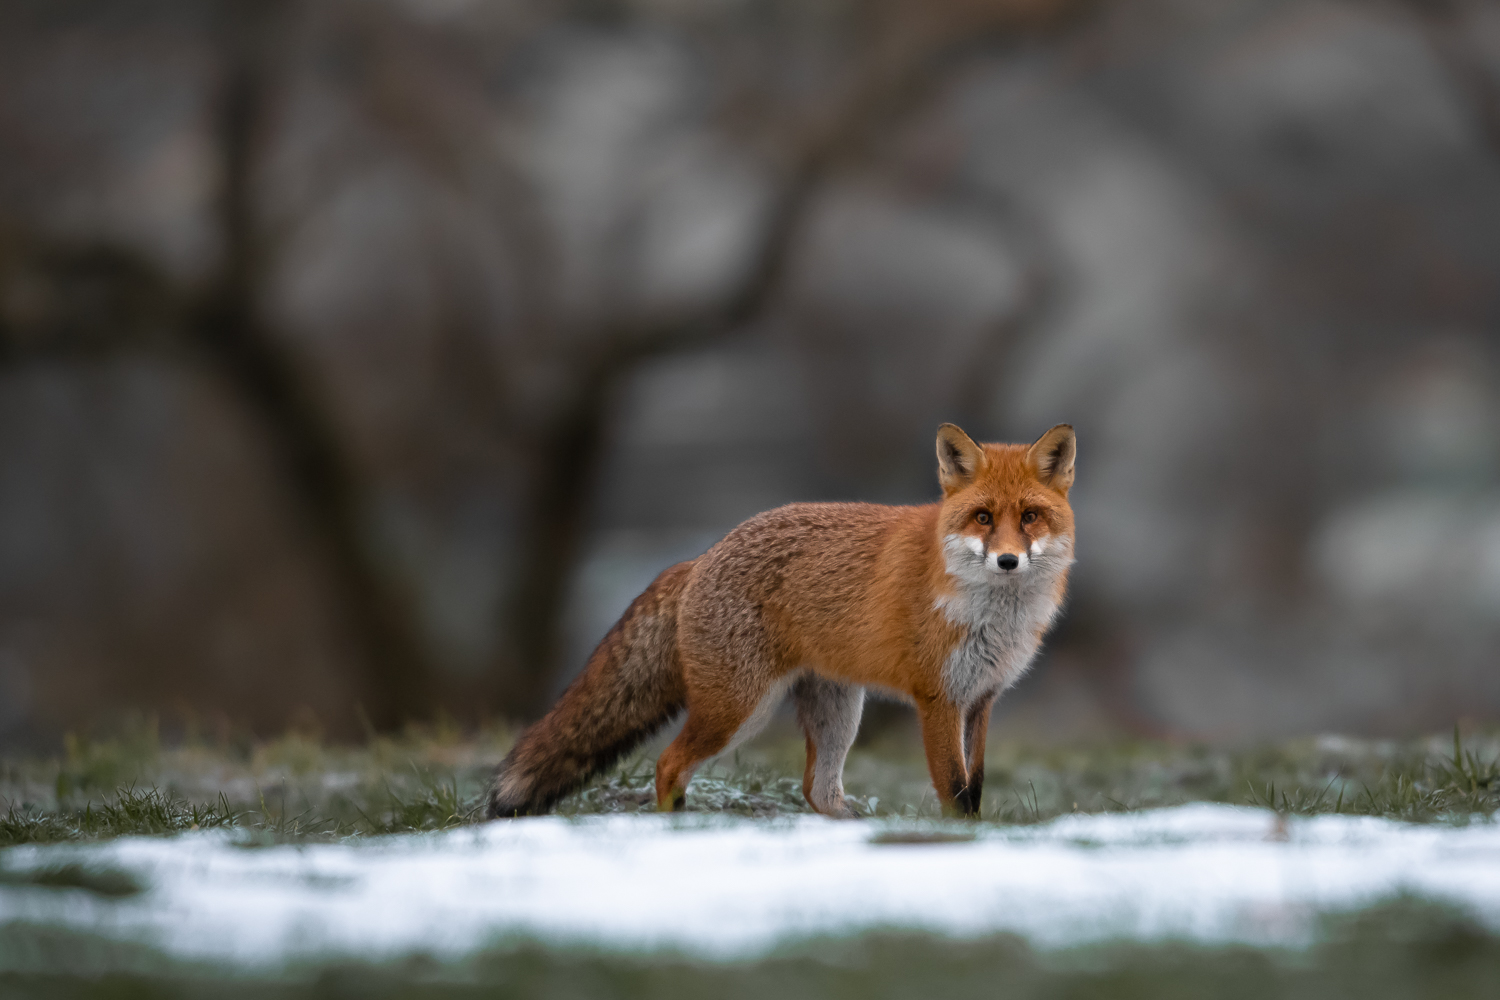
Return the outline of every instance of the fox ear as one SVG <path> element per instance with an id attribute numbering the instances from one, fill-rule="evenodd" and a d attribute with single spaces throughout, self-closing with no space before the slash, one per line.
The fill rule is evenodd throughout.
<path id="1" fill-rule="evenodd" d="M 1076 450 L 1076 437 L 1073 427 L 1068 424 L 1059 424 L 1047 431 L 1028 451 L 1028 462 L 1034 466 L 1039 480 L 1046 485 L 1061 492 L 1066 496 L 1074 481 Z"/>
<path id="2" fill-rule="evenodd" d="M 939 426 L 936 445 L 939 468 L 939 479 L 945 495 L 968 485 L 983 467 L 985 462 L 983 449 L 962 430 L 952 423 L 945 423 Z"/>

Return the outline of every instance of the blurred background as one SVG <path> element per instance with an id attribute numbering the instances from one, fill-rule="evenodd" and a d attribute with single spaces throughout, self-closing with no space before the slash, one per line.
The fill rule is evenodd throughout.
<path id="1" fill-rule="evenodd" d="M 1500 714 L 1500 4 L 1464 0 L 8 0 L 0 6 L 0 748 L 39 747 L 133 711 L 179 726 L 313 727 L 337 739 L 442 715 L 466 724 L 539 715 L 630 599 L 667 563 L 699 553 L 745 516 L 792 500 L 934 500 L 934 428 L 951 419 L 980 439 L 1029 441 L 1060 420 L 1079 430 L 1078 555 L 1072 604 L 1036 668 L 999 708 L 996 734 L 1066 741 L 1118 735 L 1240 741 L 1311 732 L 1409 734 Z"/>

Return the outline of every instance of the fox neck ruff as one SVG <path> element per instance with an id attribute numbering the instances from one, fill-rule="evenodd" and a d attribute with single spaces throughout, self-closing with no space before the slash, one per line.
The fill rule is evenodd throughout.
<path id="1" fill-rule="evenodd" d="M 947 535 L 942 543 L 948 579 L 954 590 L 938 596 L 933 607 L 966 632 L 944 661 L 943 680 L 948 696 L 958 705 L 968 705 L 986 692 L 1008 688 L 1026 672 L 1039 648 L 1041 638 L 1059 610 L 1060 581 L 1073 561 L 1072 539 L 1064 534 L 1045 538 L 1032 545 L 1024 569 L 1008 572 L 989 567 L 986 554 L 970 545 L 962 535 Z"/>

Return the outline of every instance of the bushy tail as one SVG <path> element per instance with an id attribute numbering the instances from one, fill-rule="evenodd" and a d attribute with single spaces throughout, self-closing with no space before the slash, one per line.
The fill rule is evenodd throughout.
<path id="1" fill-rule="evenodd" d="M 597 647 L 581 675 L 568 687 L 552 710 L 524 733 L 499 766 L 488 804 L 488 816 L 494 818 L 543 813 L 673 719 L 685 704 L 684 676 L 677 650 L 677 604 L 694 562 L 688 561 L 668 568 L 636 599 Z"/>

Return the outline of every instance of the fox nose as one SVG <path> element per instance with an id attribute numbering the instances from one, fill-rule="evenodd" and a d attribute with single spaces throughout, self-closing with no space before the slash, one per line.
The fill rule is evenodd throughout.
<path id="1" fill-rule="evenodd" d="M 997 561 L 998 566 L 1003 570 L 1008 571 L 1014 570 L 1018 566 L 1019 562 L 1017 555 L 1006 553 L 998 556 Z"/>

